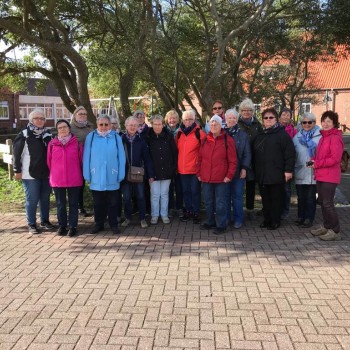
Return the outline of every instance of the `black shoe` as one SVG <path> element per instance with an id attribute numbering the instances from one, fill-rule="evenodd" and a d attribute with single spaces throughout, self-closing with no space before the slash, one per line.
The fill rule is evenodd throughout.
<path id="1" fill-rule="evenodd" d="M 258 226 L 261 228 L 266 228 L 270 226 L 270 223 L 269 223 L 265 221 L 264 221 Z"/>
<path id="2" fill-rule="evenodd" d="M 212 232 L 213 234 L 218 235 L 224 234 L 226 232 L 226 228 L 215 228 Z"/>
<path id="3" fill-rule="evenodd" d="M 41 221 L 40 226 L 41 228 L 45 228 L 50 230 L 55 228 L 56 227 L 47 220 L 42 222 Z"/>
<path id="4" fill-rule="evenodd" d="M 280 224 L 278 223 L 274 223 L 270 224 L 267 228 L 270 230 L 275 230 L 280 227 Z"/>
<path id="5" fill-rule="evenodd" d="M 199 214 L 193 214 L 192 220 L 193 218 L 193 224 L 200 224 L 200 219 Z"/>
<path id="6" fill-rule="evenodd" d="M 186 222 L 192 218 L 192 213 L 186 211 L 186 213 L 185 211 L 183 217 L 180 218 L 180 221 L 185 222 Z"/>
<path id="7" fill-rule="evenodd" d="M 305 228 L 309 228 L 313 226 L 313 222 L 311 220 L 307 219 L 300 225 L 300 227 Z"/>
<path id="8" fill-rule="evenodd" d="M 68 232 L 68 236 L 71 237 L 75 236 L 77 233 L 77 229 L 75 227 L 71 227 Z"/>
<path id="9" fill-rule="evenodd" d="M 65 236 L 67 234 L 67 230 L 65 226 L 59 226 L 59 228 L 57 232 L 58 235 L 61 236 Z"/>
<path id="10" fill-rule="evenodd" d="M 104 227 L 95 226 L 89 233 L 92 234 L 97 234 L 99 232 L 104 230 Z"/>
<path id="11" fill-rule="evenodd" d="M 300 218 L 294 221 L 294 223 L 298 226 L 303 225 L 305 220 L 304 219 L 300 219 Z"/>
<path id="12" fill-rule="evenodd" d="M 112 227 L 111 229 L 114 235 L 115 234 L 119 234 L 120 232 L 118 227 Z"/>
<path id="13" fill-rule="evenodd" d="M 217 226 L 214 224 L 210 224 L 204 223 L 200 225 L 200 230 L 207 230 L 215 228 Z"/>
<path id="14" fill-rule="evenodd" d="M 32 234 L 39 234 L 40 232 L 37 227 L 36 224 L 32 224 L 34 225 L 28 225 L 28 232 Z"/>

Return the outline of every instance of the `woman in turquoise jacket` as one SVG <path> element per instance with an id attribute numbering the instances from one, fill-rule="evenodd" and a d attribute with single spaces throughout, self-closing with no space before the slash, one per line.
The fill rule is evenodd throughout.
<path id="1" fill-rule="evenodd" d="M 90 185 L 90 189 L 92 193 L 94 208 L 95 226 L 91 233 L 95 234 L 104 229 L 104 222 L 107 217 L 111 229 L 115 234 L 119 233 L 117 217 L 118 208 L 121 204 L 119 198 L 120 183 L 125 178 L 125 154 L 120 136 L 113 130 L 111 130 L 111 122 L 109 116 L 100 116 L 97 120 L 97 129 L 92 132 L 87 136 L 84 147 L 83 166 L 83 174 L 85 179 Z"/>

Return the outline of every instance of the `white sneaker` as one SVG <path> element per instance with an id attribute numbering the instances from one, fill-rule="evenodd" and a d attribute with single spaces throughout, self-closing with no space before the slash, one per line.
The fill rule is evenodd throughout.
<path id="1" fill-rule="evenodd" d="M 158 223 L 158 217 L 156 216 L 157 217 L 152 217 L 150 223 L 155 225 L 156 224 Z"/>
<path id="2" fill-rule="evenodd" d="M 170 221 L 169 217 L 162 217 L 162 220 L 164 224 L 169 224 L 170 222 Z"/>
<path id="3" fill-rule="evenodd" d="M 340 233 L 335 233 L 333 230 L 329 229 L 326 234 L 322 235 L 319 237 L 321 240 L 328 241 L 336 241 L 341 240 L 341 238 Z"/>
<path id="4" fill-rule="evenodd" d="M 314 236 L 319 236 L 323 235 L 327 233 L 327 229 L 322 225 L 321 224 L 318 228 L 310 230 L 310 233 Z"/>
<path id="5" fill-rule="evenodd" d="M 142 228 L 147 228 L 148 226 L 147 222 L 145 221 L 147 220 L 142 220 L 140 221 L 141 227 Z"/>
<path id="6" fill-rule="evenodd" d="M 129 219 L 125 219 L 125 220 L 121 225 L 121 227 L 126 227 L 130 224 L 130 220 Z"/>

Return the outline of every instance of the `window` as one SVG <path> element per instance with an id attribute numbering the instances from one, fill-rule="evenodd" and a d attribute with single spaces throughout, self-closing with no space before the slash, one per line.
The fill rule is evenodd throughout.
<path id="1" fill-rule="evenodd" d="M 300 113 L 301 115 L 305 113 L 311 113 L 311 106 L 312 106 L 310 102 L 302 102 L 300 106 Z"/>
<path id="2" fill-rule="evenodd" d="M 56 104 L 56 118 L 59 119 L 68 119 L 70 118 L 70 114 L 68 110 L 67 110 L 63 104 Z"/>
<path id="3" fill-rule="evenodd" d="M 39 109 L 43 110 L 46 119 L 52 119 L 53 117 L 53 112 L 52 114 L 53 109 L 53 105 L 51 104 L 50 104 L 28 103 L 26 104 L 20 104 L 19 109 L 20 118 L 23 119 L 28 119 L 29 114 L 35 109 Z"/>
<path id="4" fill-rule="evenodd" d="M 0 119 L 9 119 L 9 110 L 8 101 L 0 101 Z"/>

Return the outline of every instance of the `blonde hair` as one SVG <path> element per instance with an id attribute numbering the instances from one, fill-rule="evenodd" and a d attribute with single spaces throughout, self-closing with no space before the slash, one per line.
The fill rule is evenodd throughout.
<path id="1" fill-rule="evenodd" d="M 174 117 L 177 119 L 177 124 L 178 124 L 180 119 L 178 114 L 176 110 L 174 109 L 172 109 L 168 111 L 165 116 L 164 120 L 165 124 L 168 124 L 168 119 L 173 116 Z"/>

